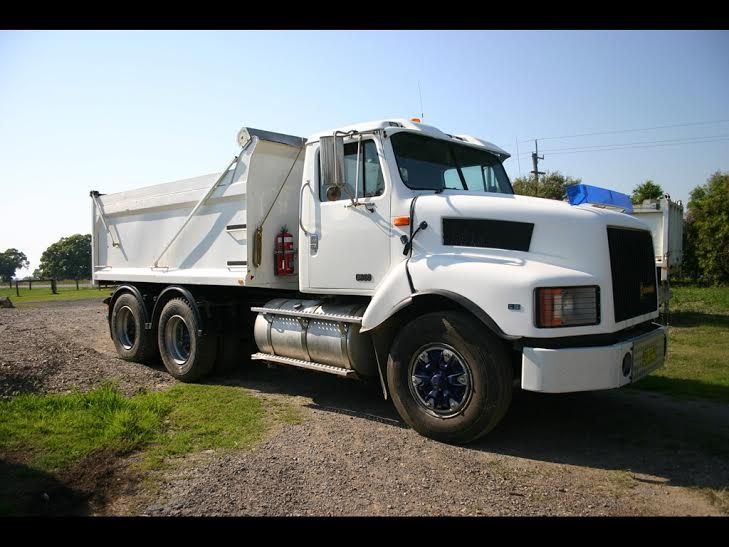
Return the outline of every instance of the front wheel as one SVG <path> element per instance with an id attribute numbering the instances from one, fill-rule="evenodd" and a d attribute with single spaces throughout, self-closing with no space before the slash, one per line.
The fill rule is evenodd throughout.
<path id="1" fill-rule="evenodd" d="M 388 382 L 395 406 L 403 420 L 421 434 L 439 441 L 457 444 L 463 444 L 473 441 L 491 431 L 505 415 L 511 400 L 513 375 L 508 351 L 504 344 L 481 324 L 469 315 L 454 310 L 422 315 L 409 323 L 398 333 L 393 343 L 388 361 Z"/>

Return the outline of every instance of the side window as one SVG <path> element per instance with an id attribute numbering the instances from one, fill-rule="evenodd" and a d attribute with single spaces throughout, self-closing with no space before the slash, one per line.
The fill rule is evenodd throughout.
<path id="1" fill-rule="evenodd" d="M 330 190 L 328 181 L 322 180 L 320 166 L 319 164 L 320 194 L 320 201 L 333 201 L 353 198 L 355 193 L 355 183 L 357 187 L 357 197 L 372 197 L 381 195 L 384 191 L 384 180 L 374 140 L 362 140 L 360 149 L 359 164 L 357 160 L 357 155 L 358 142 L 344 144 L 344 173 L 345 185 L 341 192 Z"/>
<path id="2" fill-rule="evenodd" d="M 479 165 L 473 165 L 475 166 L 462 167 L 462 173 L 468 190 L 471 191 L 481 191 L 479 192 L 487 191 L 484 169 Z"/>
<path id="3" fill-rule="evenodd" d="M 458 173 L 458 169 L 454 167 L 443 172 L 444 184 L 444 188 L 449 189 L 455 189 L 459 190 L 463 189 L 463 187 Z"/>
<path id="4" fill-rule="evenodd" d="M 364 193 L 365 197 L 375 197 L 383 194 L 385 185 L 379 159 L 374 141 L 363 141 L 364 157 Z"/>
<path id="5" fill-rule="evenodd" d="M 456 157 L 461 169 L 468 191 L 491 192 L 507 192 L 506 185 L 499 180 L 497 169 L 503 169 L 495 156 L 481 152 L 481 151 L 463 146 L 455 146 Z"/>

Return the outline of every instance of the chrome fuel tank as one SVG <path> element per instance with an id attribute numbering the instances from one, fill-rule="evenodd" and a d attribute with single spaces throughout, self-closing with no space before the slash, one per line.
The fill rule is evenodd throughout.
<path id="1" fill-rule="evenodd" d="M 272 311 L 259 313 L 254 324 L 254 337 L 259 350 L 264 353 L 330 365 L 353 370 L 364 376 L 377 375 L 375 357 L 370 335 L 359 333 L 360 325 L 353 320 L 363 315 L 365 306 L 360 303 L 331 303 L 321 300 L 275 299 L 266 303 L 264 308 Z M 336 320 L 337 316 L 345 317 L 349 320 Z M 275 313 L 282 311 L 285 315 Z"/>

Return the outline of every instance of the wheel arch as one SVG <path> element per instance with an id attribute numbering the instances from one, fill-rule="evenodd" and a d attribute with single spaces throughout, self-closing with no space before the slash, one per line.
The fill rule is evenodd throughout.
<path id="1" fill-rule="evenodd" d="M 203 316 L 200 312 L 199 306 L 197 300 L 193 294 L 188 288 L 178 285 L 170 285 L 162 290 L 156 298 L 153 310 L 151 316 L 151 322 L 153 326 L 158 323 L 162 310 L 167 303 L 174 298 L 183 297 L 189 303 L 198 326 L 198 335 L 202 336 L 206 334 L 206 325 Z"/>
<path id="2" fill-rule="evenodd" d="M 388 353 L 395 337 L 402 327 L 416 317 L 425 313 L 450 310 L 463 312 L 475 319 L 498 338 L 502 340 L 509 346 L 517 337 L 507 335 L 487 313 L 472 301 L 461 295 L 447 290 L 432 289 L 417 292 L 409 296 L 392 308 L 397 310 L 370 331 L 374 341 L 377 360 L 384 383 L 386 384 L 386 367 Z M 390 386 L 384 385 L 386 396 Z"/>
<path id="3" fill-rule="evenodd" d="M 143 315 L 144 325 L 146 329 L 150 321 L 150 315 L 148 307 L 145 302 L 143 295 L 139 288 L 134 285 L 128 284 L 118 286 L 108 301 L 107 320 L 110 334 L 113 338 L 113 334 L 111 330 L 112 316 L 115 303 L 123 294 L 131 294 L 136 298 L 140 305 Z"/>

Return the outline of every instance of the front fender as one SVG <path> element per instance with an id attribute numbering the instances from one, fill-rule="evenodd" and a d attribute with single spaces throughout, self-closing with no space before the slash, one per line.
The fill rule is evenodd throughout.
<path id="1" fill-rule="evenodd" d="M 599 280 L 591 274 L 536 260 L 526 253 L 489 251 L 481 253 L 449 253 L 431 255 L 410 259 L 408 267 L 416 293 L 412 295 L 446 290 L 463 300 L 471 303 L 493 321 L 492 330 L 504 338 L 582 335 L 596 332 L 594 327 L 567 327 L 556 332 L 552 329 L 537 329 L 534 323 L 534 289 L 539 286 L 564 286 L 600 284 Z"/>
<path id="2" fill-rule="evenodd" d="M 376 327 L 397 311 L 408 305 L 411 300 L 411 290 L 408 280 L 407 263 L 405 259 L 390 270 L 379 285 L 363 316 L 360 332 L 365 332 Z"/>

